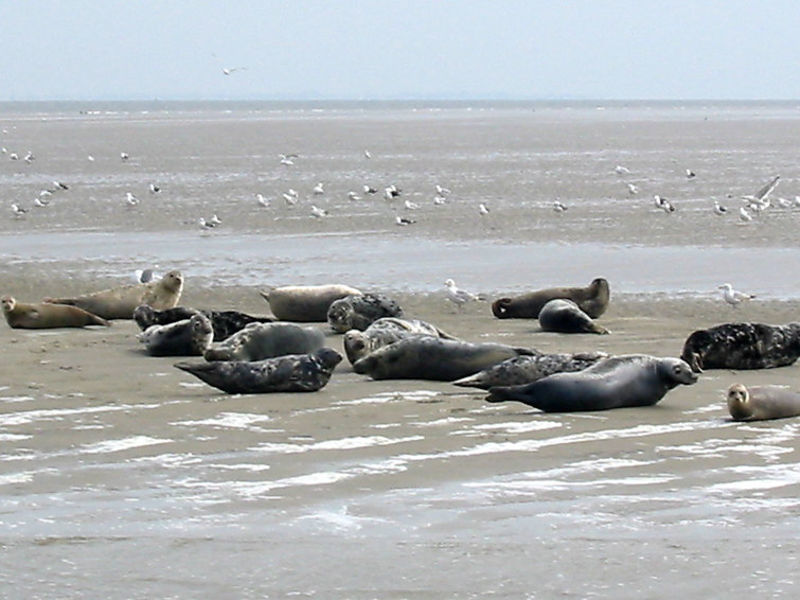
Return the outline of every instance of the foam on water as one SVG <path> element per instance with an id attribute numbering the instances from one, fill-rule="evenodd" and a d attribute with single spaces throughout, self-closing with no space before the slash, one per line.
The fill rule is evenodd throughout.
<path id="1" fill-rule="evenodd" d="M 141 435 L 113 440 L 108 440 L 92 444 L 85 445 L 80 448 L 80 452 L 87 454 L 110 453 L 118 452 L 140 447 L 170 443 L 174 440 L 153 438 L 148 436 Z"/>

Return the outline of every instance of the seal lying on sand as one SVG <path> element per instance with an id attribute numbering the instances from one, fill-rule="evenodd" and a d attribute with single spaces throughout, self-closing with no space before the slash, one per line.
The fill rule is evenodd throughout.
<path id="1" fill-rule="evenodd" d="M 104 290 L 74 298 L 46 298 L 44 302 L 56 304 L 73 305 L 106 319 L 132 319 L 134 310 L 140 305 L 146 304 L 158 310 L 162 310 L 175 307 L 178 303 L 182 292 L 183 284 L 183 277 L 179 271 L 174 270 L 169 272 L 161 279 L 147 283 L 133 284 Z"/>
<path id="2" fill-rule="evenodd" d="M 684 345 L 681 356 L 697 373 L 705 369 L 758 369 L 779 367 L 793 364 L 800 355 L 800 323 L 793 322 L 786 325 L 772 325 L 757 323 L 726 323 L 704 330 L 697 330 L 688 337 Z"/>
<path id="3" fill-rule="evenodd" d="M 796 416 L 800 415 L 800 393 L 778 386 L 760 386 L 746 387 L 739 383 L 731 385 L 727 394 L 727 404 L 730 415 L 735 421 L 748 421 L 778 419 Z"/>
<path id="4" fill-rule="evenodd" d="M 153 325 L 139 335 L 139 340 L 145 344 L 148 353 L 152 356 L 189 356 L 202 355 L 211 343 L 213 338 L 213 330 L 210 320 L 202 314 L 195 314 L 191 318 L 164 325 Z"/>
<path id="5" fill-rule="evenodd" d="M 325 340 L 323 333 L 318 328 L 283 322 L 251 323 L 243 329 L 221 342 L 212 344 L 205 350 L 204 357 L 209 361 L 228 361 L 232 360 L 255 361 L 291 354 L 305 354 L 323 347 Z"/>
<path id="6" fill-rule="evenodd" d="M 520 356 L 508 359 L 498 364 L 467 377 L 454 381 L 453 385 L 481 388 L 487 390 L 492 387 L 523 385 L 531 383 L 550 375 L 561 372 L 573 372 L 582 370 L 609 356 L 603 352 L 588 352 L 575 354 L 559 353 L 553 354 L 537 353 L 531 356 Z"/>
<path id="7" fill-rule="evenodd" d="M 208 384 L 229 394 L 238 394 L 280 392 L 309 392 L 319 390 L 327 384 L 336 365 L 342 360 L 342 356 L 331 348 L 322 348 L 312 353 L 303 355 L 291 355 L 254 362 L 244 361 L 226 361 L 195 363 L 183 362 L 174 364 L 177 368 L 192 374 Z"/>
<path id="8" fill-rule="evenodd" d="M 356 373 L 369 375 L 372 379 L 417 379 L 447 381 L 462 378 L 515 356 L 532 354 L 531 350 L 492 343 L 471 343 L 458 340 L 443 339 L 426 335 L 414 335 L 397 341 L 372 352 L 356 361 L 353 366 Z"/>
<path id="9" fill-rule="evenodd" d="M 214 341 L 218 342 L 226 339 L 243 328 L 250 323 L 267 323 L 275 321 L 272 317 L 258 317 L 235 311 L 198 310 L 193 308 L 177 306 L 173 308 L 162 310 L 157 310 L 143 303 L 134 310 L 133 317 L 140 329 L 144 330 L 153 324 L 163 325 L 190 318 L 195 314 L 202 314 L 210 319 L 214 330 Z"/>
<path id="10" fill-rule="evenodd" d="M 555 299 L 546 303 L 542 308 L 539 314 L 539 323 L 543 331 L 565 333 L 584 333 L 609 334 L 608 330 L 596 323 L 571 300 Z"/>
<path id="11" fill-rule="evenodd" d="M 518 401 L 546 412 L 596 411 L 615 408 L 647 406 L 656 404 L 670 390 L 680 384 L 690 385 L 696 382 L 698 377 L 683 360 L 675 358 L 658 358 L 646 355 L 623 355 L 605 359 L 582 371 L 554 374 L 528 385 L 490 388 L 490 395 L 486 398 L 488 402 Z"/>
<path id="12" fill-rule="evenodd" d="M 327 313 L 327 320 L 332 329 L 338 333 L 344 333 L 352 329 L 363 331 L 369 327 L 373 322 L 381 318 L 396 317 L 403 317 L 403 311 L 397 302 L 383 295 L 366 293 L 362 295 L 352 295 L 334 301 L 330 306 Z"/>
<path id="13" fill-rule="evenodd" d="M 353 364 L 362 357 L 380 348 L 412 335 L 428 335 L 439 338 L 452 340 L 457 339 L 425 321 L 394 318 L 382 318 L 375 321 L 365 331 L 351 330 L 345 334 L 343 344 L 348 360 Z"/>
<path id="14" fill-rule="evenodd" d="M 346 285 L 333 284 L 329 285 L 307 286 L 287 286 L 275 288 L 268 291 L 260 291 L 261 296 L 266 299 L 272 312 L 278 320 L 305 322 L 326 322 L 329 306 L 336 300 L 352 295 L 361 295 L 360 290 Z"/>
<path id="15" fill-rule="evenodd" d="M 17 302 L 12 296 L 3 296 L 0 300 L 6 320 L 11 328 L 37 329 L 71 327 L 83 327 L 89 325 L 110 326 L 109 322 L 98 316 L 74 306 L 44 303 L 26 304 Z"/>
<path id="16" fill-rule="evenodd" d="M 597 318 L 606 311 L 610 298 L 610 289 L 607 280 L 600 278 L 595 278 L 587 287 L 559 288 L 550 288 L 532 292 L 513 297 L 507 297 L 496 300 L 492 305 L 493 314 L 498 318 L 538 318 L 540 310 L 549 301 L 555 299 L 566 299 L 574 301 L 590 318 Z"/>

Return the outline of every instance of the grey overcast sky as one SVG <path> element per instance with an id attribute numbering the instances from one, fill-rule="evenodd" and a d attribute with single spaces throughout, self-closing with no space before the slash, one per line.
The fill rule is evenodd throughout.
<path id="1" fill-rule="evenodd" d="M 460 0 L 347 0 L 235 1 L 171 0 L 0 0 L 0 100 L 173 99 L 528 99 L 550 98 L 642 99 L 800 99 L 800 3 L 795 0 L 696 0 L 683 2 L 662 0 Z M 222 67 L 247 67 L 225 77 Z"/>

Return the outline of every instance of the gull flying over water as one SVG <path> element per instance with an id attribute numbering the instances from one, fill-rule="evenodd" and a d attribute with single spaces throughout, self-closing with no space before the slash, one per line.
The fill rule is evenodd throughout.
<path id="1" fill-rule="evenodd" d="M 737 305 L 744 301 L 747 301 L 756 298 L 756 295 L 746 294 L 733 289 L 732 285 L 729 283 L 725 283 L 717 287 L 722 291 L 723 298 L 725 302 L 735 307 Z"/>
<path id="2" fill-rule="evenodd" d="M 222 73 L 226 76 L 228 76 L 234 73 L 234 72 L 246 70 L 246 67 L 229 67 L 227 68 L 222 68 Z"/>
<path id="3" fill-rule="evenodd" d="M 756 204 L 761 205 L 767 202 L 767 198 L 772 191 L 776 188 L 781 177 L 777 175 L 756 192 L 755 194 L 742 196 L 742 199 L 750 201 L 751 205 Z"/>

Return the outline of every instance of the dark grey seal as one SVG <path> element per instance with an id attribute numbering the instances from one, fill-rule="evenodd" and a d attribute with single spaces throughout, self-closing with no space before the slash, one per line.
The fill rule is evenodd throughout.
<path id="1" fill-rule="evenodd" d="M 382 318 L 375 321 L 365 331 L 351 330 L 345 334 L 343 344 L 348 360 L 353 364 L 359 359 L 376 350 L 411 335 L 428 335 L 438 338 L 455 340 L 456 338 L 439 329 L 433 325 L 424 321 L 393 318 Z"/>
<path id="2" fill-rule="evenodd" d="M 486 398 L 488 402 L 518 401 L 546 412 L 596 411 L 616 408 L 648 406 L 655 404 L 663 398 L 668 391 L 680 384 L 690 385 L 696 382 L 698 377 L 683 360 L 675 358 L 658 358 L 646 355 L 623 355 L 605 359 L 582 371 L 550 375 L 534 383 L 520 386 L 490 388 L 490 395 Z"/>
<path id="3" fill-rule="evenodd" d="M 800 323 L 794 322 L 784 325 L 771 325 L 759 323 L 726 323 L 704 330 L 697 330 L 690 335 L 684 344 L 681 356 L 692 368 L 695 372 L 700 372 L 704 369 L 759 369 L 779 367 L 793 364 L 800 355 Z"/>
<path id="4" fill-rule="evenodd" d="M 152 356 L 190 356 L 201 355 L 211 343 L 213 338 L 213 328 L 210 320 L 202 314 L 195 314 L 191 318 L 164 325 L 153 325 L 139 335 L 139 340 L 145 344 L 147 352 Z"/>
<path id="5" fill-rule="evenodd" d="M 746 387 L 739 383 L 731 385 L 727 394 L 727 404 L 730 415 L 735 421 L 748 421 L 777 419 L 800 416 L 800 393 L 778 386 L 760 386 Z"/>
<path id="6" fill-rule="evenodd" d="M 471 343 L 458 340 L 443 339 L 426 335 L 413 335 L 397 341 L 372 352 L 355 362 L 353 366 L 356 373 L 369 375 L 372 379 L 414 379 L 450 381 L 464 377 L 496 364 L 514 356 L 532 354 L 531 350 L 492 343 Z"/>
<path id="7" fill-rule="evenodd" d="M 338 333 L 344 333 L 352 329 L 363 331 L 369 327 L 376 320 L 387 317 L 403 317 L 403 310 L 396 301 L 380 294 L 367 293 L 360 295 L 352 295 L 334 301 L 330 306 L 327 313 L 327 320 L 332 329 Z"/>
<path id="8" fill-rule="evenodd" d="M 286 355 L 305 354 L 323 348 L 325 340 L 324 335 L 318 328 L 285 322 L 275 322 L 271 323 L 251 323 L 222 342 L 211 344 L 203 354 L 207 361 L 228 361 L 232 360 L 255 361 Z"/>
<path id="9" fill-rule="evenodd" d="M 555 299 L 546 303 L 539 313 L 539 323 L 543 331 L 565 333 L 584 333 L 609 334 L 608 330 L 596 323 L 571 300 Z"/>
<path id="10" fill-rule="evenodd" d="M 588 368 L 600 360 L 608 357 L 608 353 L 600 352 L 575 353 L 574 354 L 562 353 L 549 354 L 545 353 L 537 353 L 531 356 L 520 356 L 508 359 L 498 364 L 467 377 L 454 381 L 454 385 L 465 387 L 475 387 L 487 390 L 492 387 L 501 386 L 511 386 L 529 384 L 550 375 L 561 372 L 574 372 Z"/>
<path id="11" fill-rule="evenodd" d="M 175 367 L 192 374 L 208 384 L 229 394 L 241 394 L 283 392 L 308 392 L 320 390 L 328 383 L 334 369 L 343 358 L 339 353 L 329 348 L 321 348 L 310 354 L 290 355 L 253 362 L 245 361 L 226 361 L 191 363 L 187 362 L 175 363 Z"/>
<path id="12" fill-rule="evenodd" d="M 605 312 L 610 300 L 610 288 L 607 280 L 603 278 L 596 278 L 587 287 L 564 287 L 544 289 L 512 297 L 499 298 L 492 305 L 493 314 L 498 318 L 504 319 L 511 318 L 538 318 L 539 313 L 544 305 L 552 299 L 568 299 L 573 301 L 591 318 L 597 318 Z"/>
<path id="13" fill-rule="evenodd" d="M 211 320 L 214 331 L 214 341 L 218 342 L 226 339 L 243 328 L 250 323 L 266 323 L 275 321 L 272 317 L 253 316 L 236 311 L 200 310 L 187 307 L 178 307 L 162 310 L 157 310 L 146 304 L 137 307 L 133 313 L 133 318 L 142 331 L 155 324 L 163 325 L 190 318 L 195 314 L 202 314 Z"/>

